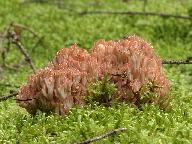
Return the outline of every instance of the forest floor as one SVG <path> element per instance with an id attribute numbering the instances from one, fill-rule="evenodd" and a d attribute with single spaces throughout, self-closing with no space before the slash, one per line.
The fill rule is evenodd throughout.
<path id="1" fill-rule="evenodd" d="M 138 15 L 134 16 L 124 15 L 94 14 L 79 14 L 80 12 L 101 10 L 108 11 L 131 11 L 165 13 L 176 15 L 192 15 L 192 0 L 163 0 L 159 1 L 155 0 L 148 0 L 145 6 L 141 0 L 132 0 L 125 2 L 118 0 L 63 0 L 63 2 L 47 0 L 49 2 L 34 0 L 0 0 L 0 32 L 4 31 L 12 22 L 29 27 L 41 37 L 43 37 L 42 42 L 32 49 L 33 46 L 37 40 L 29 32 L 25 31 L 21 40 L 23 44 L 29 53 L 34 63 L 37 68 L 43 68 L 54 56 L 59 49 L 70 46 L 71 44 L 76 43 L 81 47 L 87 49 L 91 48 L 94 42 L 100 39 L 111 40 L 117 40 L 122 38 L 127 35 L 135 34 L 143 38 L 153 46 L 157 55 L 164 59 L 173 59 L 178 60 L 185 59 L 192 56 L 192 20 L 169 18 L 164 18 L 157 16 L 144 16 Z M 25 110 L 17 105 L 14 98 L 0 102 L 0 143 L 72 143 L 79 142 L 104 133 L 116 128 L 124 127 L 128 130 L 103 139 L 96 143 L 188 143 L 192 143 L 192 65 L 164 65 L 164 70 L 171 84 L 172 88 L 170 95 L 171 99 L 170 103 L 171 107 L 169 110 L 162 110 L 152 104 L 148 104 L 142 105 L 142 111 L 130 104 L 115 104 L 110 107 L 98 106 L 87 106 L 83 108 L 74 108 L 65 116 L 61 116 L 52 114 L 47 116 L 40 111 L 35 117 L 31 117 Z M 6 68 L 0 69 L 0 95 L 6 95 L 13 90 L 17 91 L 17 86 L 25 84 L 29 75 L 33 73 L 28 65 L 24 65 L 16 70 Z M 6 58 L 6 64 L 18 64 L 23 56 L 15 46 L 11 45 L 10 50 Z M 3 61 L 0 57 L 0 65 Z"/>

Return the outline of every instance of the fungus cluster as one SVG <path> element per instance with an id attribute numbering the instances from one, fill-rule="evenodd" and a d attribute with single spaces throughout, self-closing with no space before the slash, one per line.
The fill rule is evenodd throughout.
<path id="1" fill-rule="evenodd" d="M 170 88 L 169 83 L 163 72 L 161 59 L 155 55 L 153 48 L 146 42 L 142 39 L 136 36 L 130 36 L 118 41 L 108 41 L 100 40 L 96 42 L 90 52 L 80 48 L 76 44 L 68 48 L 64 48 L 58 51 L 53 61 L 48 64 L 45 68 L 40 70 L 35 74 L 30 76 L 26 85 L 22 86 L 17 97 L 17 101 L 21 107 L 25 108 L 30 114 L 35 114 L 38 109 L 45 112 L 55 112 L 62 115 L 69 111 L 74 105 L 78 105 L 82 106 L 85 105 L 85 98 L 87 94 L 87 88 L 88 84 L 93 83 L 104 78 L 105 75 L 108 75 L 110 82 L 114 84 L 117 90 L 114 94 L 113 98 L 121 101 L 130 102 L 139 105 L 143 95 L 150 91 L 155 95 L 145 102 L 151 102 L 158 103 L 167 97 Z"/>

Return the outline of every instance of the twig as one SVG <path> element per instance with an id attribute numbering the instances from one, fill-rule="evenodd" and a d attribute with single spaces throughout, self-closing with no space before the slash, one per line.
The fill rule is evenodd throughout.
<path id="1" fill-rule="evenodd" d="M 29 99 L 14 99 L 17 101 L 28 101 L 35 100 L 37 98 L 33 98 Z"/>
<path id="2" fill-rule="evenodd" d="M 175 60 L 163 60 L 162 63 L 163 65 L 168 64 L 175 64 L 179 65 L 184 64 L 192 64 L 192 61 L 190 60 L 183 60 L 179 61 Z"/>
<path id="3" fill-rule="evenodd" d="M 10 93 L 12 94 L 4 96 L 0 96 L 0 102 L 3 101 L 5 101 L 9 99 L 10 98 L 14 97 L 18 95 L 18 92 L 13 92 L 15 93 Z M 37 98 L 24 99 L 16 99 L 18 98 L 14 99 L 14 100 L 19 101 L 29 101 L 34 100 Z"/>
<path id="4" fill-rule="evenodd" d="M 138 12 L 130 11 L 122 12 L 106 11 L 84 11 L 79 13 L 80 15 L 91 14 L 105 14 L 120 15 L 131 15 L 129 16 L 135 15 L 150 16 L 157 16 L 165 18 L 175 18 L 179 19 L 192 20 L 192 17 L 190 16 L 184 16 L 176 15 L 161 13 L 145 12 Z"/>
<path id="5" fill-rule="evenodd" d="M 33 30 L 26 26 L 20 24 L 16 24 L 12 22 L 6 29 L 3 34 L 2 36 L 1 34 L 2 39 L 1 42 L 3 46 L 3 41 L 7 41 L 7 47 L 3 49 L 1 53 L 2 61 L 2 65 L 3 67 L 7 67 L 5 59 L 6 59 L 6 56 L 9 51 L 10 47 L 11 44 L 15 44 L 19 49 L 22 54 L 24 55 L 25 59 L 25 61 L 27 61 L 34 72 L 34 74 L 36 70 L 31 58 L 30 59 L 28 52 L 27 54 L 27 50 L 24 47 L 21 42 L 21 34 L 23 30 L 25 30 L 32 34 L 33 36 L 38 38 L 38 40 L 34 45 L 32 49 L 32 50 L 41 42 L 43 37 L 39 37 Z M 13 68 L 11 67 L 11 69 L 17 69 L 13 67 Z"/>
<path id="6" fill-rule="evenodd" d="M 23 30 L 29 31 L 32 35 L 33 33 L 33 36 L 40 38 L 37 33 L 36 33 L 30 28 L 26 26 L 20 24 L 12 23 L 11 26 L 14 27 L 18 27 L 22 29 Z"/>
<path id="7" fill-rule="evenodd" d="M 162 65 L 169 64 L 169 65 L 174 64 L 178 65 L 185 64 L 185 65 L 188 64 L 192 64 L 192 57 L 188 57 L 190 58 L 187 58 L 187 60 L 179 60 L 181 61 L 173 60 L 162 60 Z M 127 78 L 128 76 L 126 72 L 122 72 L 124 73 L 112 73 L 110 74 L 109 72 L 110 75 L 124 78 Z"/>
<path id="8" fill-rule="evenodd" d="M 34 73 L 36 73 L 36 69 L 32 61 L 32 60 L 27 52 L 23 46 L 20 41 L 14 40 L 13 41 L 13 42 L 20 50 L 23 55 L 24 55 L 25 59 L 29 64 Z"/>
<path id="9" fill-rule="evenodd" d="M 77 144 L 89 144 L 93 142 L 97 141 L 110 136 L 111 135 L 115 134 L 117 132 L 121 131 L 122 132 L 127 130 L 127 128 L 117 128 L 119 129 L 115 129 L 108 132 L 102 135 L 92 138 L 82 142 L 74 143 Z"/>
<path id="10" fill-rule="evenodd" d="M 18 34 L 13 31 L 9 33 L 9 38 L 10 38 L 12 43 L 16 45 L 24 56 L 26 61 L 28 62 L 30 66 L 34 73 L 36 73 L 36 70 L 31 58 L 30 57 L 23 45 L 21 43 L 19 39 L 19 38 Z"/>
<path id="11" fill-rule="evenodd" d="M 16 93 L 13 93 L 9 95 L 5 96 L 1 96 L 0 98 L 0 102 L 3 101 L 7 100 L 8 99 L 18 95 L 18 92 L 14 92 Z"/>

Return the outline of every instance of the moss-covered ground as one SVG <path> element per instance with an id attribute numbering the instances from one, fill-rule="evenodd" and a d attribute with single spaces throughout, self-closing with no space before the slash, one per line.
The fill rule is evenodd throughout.
<path id="1" fill-rule="evenodd" d="M 171 95 L 170 109 L 165 111 L 153 105 L 143 105 L 140 110 L 132 105 L 126 104 L 116 104 L 109 107 L 89 105 L 83 108 L 73 108 L 67 116 L 51 115 L 47 116 L 43 113 L 39 112 L 35 117 L 31 117 L 27 112 L 16 104 L 14 98 L 6 101 L 0 102 L 0 143 L 72 143 L 81 141 L 101 134 L 115 128 L 124 127 L 128 128 L 127 132 L 118 133 L 110 137 L 97 142 L 98 143 L 175 143 L 192 143 L 192 66 L 188 65 L 164 65 L 165 72 L 172 85 Z M 87 10 L 133 11 L 143 11 L 143 2 L 139 0 L 130 0 L 127 4 L 119 0 L 63 0 L 63 4 L 55 4 L 56 0 L 47 0 L 47 2 L 40 2 L 33 0 L 0 0 L 0 31 L 2 31 L 12 22 L 18 23 L 30 27 L 43 38 L 43 42 L 37 46 L 34 50 L 31 50 L 35 41 L 28 32 L 24 33 L 22 41 L 26 48 L 29 52 L 37 68 L 41 68 L 46 65 L 48 61 L 52 59 L 55 54 L 60 48 L 67 47 L 73 43 L 77 43 L 82 48 L 89 49 L 97 39 L 113 40 L 117 40 L 126 35 L 136 34 L 142 37 L 153 45 L 156 52 L 162 59 L 184 59 L 192 56 L 192 20 L 186 20 L 170 18 L 118 15 L 80 15 L 76 12 Z M 144 10 L 154 12 L 168 13 L 178 15 L 192 15 L 192 0 L 148 0 Z M 28 75 L 33 72 L 27 65 L 20 68 L 16 71 L 8 69 L 4 69 L 0 74 L 0 83 L 3 84 L 21 85 L 26 83 Z M 18 63 L 22 56 L 13 45 L 7 59 L 7 64 Z M 0 95 L 9 94 L 9 90 L 17 90 L 17 88 L 0 85 Z"/>

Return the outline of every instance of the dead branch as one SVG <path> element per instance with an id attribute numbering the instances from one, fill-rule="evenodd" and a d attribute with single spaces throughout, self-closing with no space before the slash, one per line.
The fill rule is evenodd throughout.
<path id="1" fill-rule="evenodd" d="M 32 34 L 33 34 L 34 37 L 40 38 L 39 35 L 30 28 L 26 26 L 20 24 L 12 23 L 11 25 L 15 30 L 19 29 L 17 30 L 25 30 Z"/>
<path id="2" fill-rule="evenodd" d="M 11 44 L 17 45 L 15 46 L 18 47 L 20 51 L 24 56 L 26 62 L 29 63 L 30 66 L 34 72 L 35 74 L 35 67 L 32 61 L 32 60 L 27 52 L 27 51 L 24 47 L 21 42 L 21 34 L 23 31 L 23 30 L 27 31 L 33 35 L 33 37 L 37 37 L 38 39 L 37 41 L 32 48 L 32 50 L 40 43 L 42 42 L 42 38 L 44 37 L 39 37 L 37 33 L 36 33 L 30 28 L 26 26 L 19 24 L 14 23 L 12 22 L 0 36 L 2 36 L 1 37 L 0 41 L 3 46 L 3 42 L 5 43 L 6 41 L 6 47 L 2 49 L 1 53 L 2 61 L 2 66 L 5 67 L 10 68 L 16 70 L 16 67 L 12 67 L 7 65 L 5 60 L 8 52 L 9 52 Z M 17 67 L 21 64 L 19 62 L 19 65 L 17 63 Z"/>
<path id="3" fill-rule="evenodd" d="M 163 60 L 162 63 L 163 65 L 168 64 L 175 64 L 179 65 L 184 64 L 192 64 L 192 61 L 190 60 L 183 60 L 179 61 L 175 60 Z"/>
<path id="4" fill-rule="evenodd" d="M 79 12 L 80 15 L 95 14 L 103 14 L 118 15 L 129 15 L 131 16 L 135 15 L 148 16 L 158 16 L 164 18 L 174 18 L 179 19 L 192 20 L 192 17 L 190 16 L 172 15 L 174 14 L 157 13 L 149 12 L 138 12 L 130 11 L 122 12 L 106 11 L 82 11 L 84 12 Z"/>
<path id="5" fill-rule="evenodd" d="M 19 49 L 24 56 L 26 61 L 28 62 L 30 66 L 34 73 L 36 73 L 36 69 L 32 61 L 32 60 L 24 47 L 21 43 L 20 41 L 14 40 L 13 41 L 13 42 Z"/>
<path id="6" fill-rule="evenodd" d="M 14 92 L 16 93 L 13 93 L 9 95 L 5 96 L 1 96 L 0 98 L 0 102 L 3 101 L 4 101 L 10 98 L 14 97 L 18 95 L 18 92 Z"/>
<path id="7" fill-rule="evenodd" d="M 117 128 L 119 129 L 115 129 L 108 132 L 102 135 L 92 138 L 82 142 L 74 143 L 77 144 L 89 144 L 93 142 L 95 142 L 102 139 L 110 136 L 116 133 L 117 132 L 118 132 L 122 131 L 120 132 L 127 131 L 127 128 Z"/>
<path id="8" fill-rule="evenodd" d="M 36 98 L 33 98 L 29 99 L 14 99 L 17 101 L 27 101 L 36 100 Z"/>

